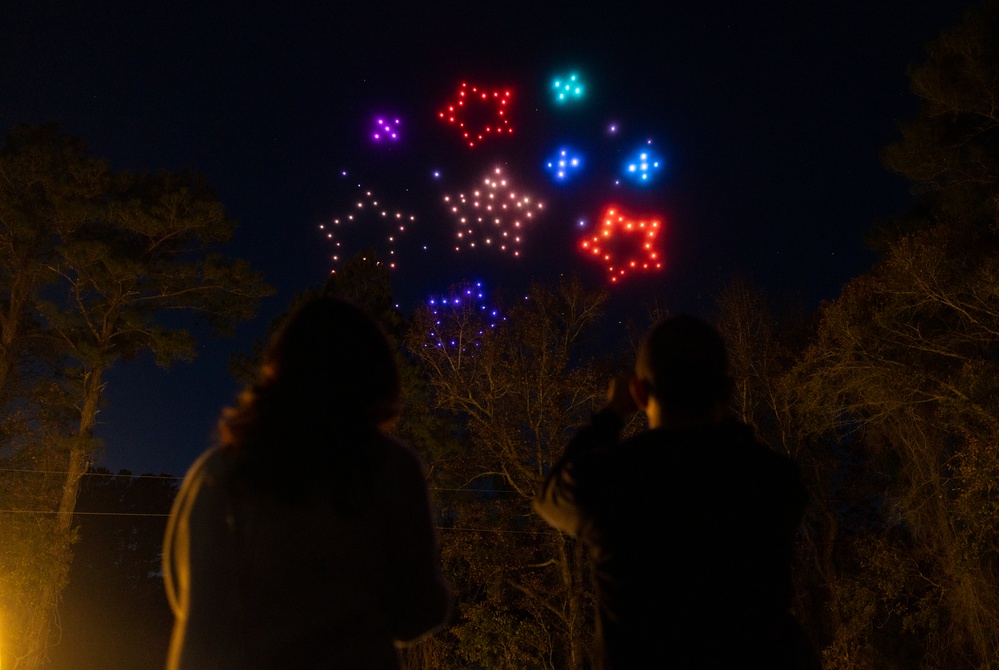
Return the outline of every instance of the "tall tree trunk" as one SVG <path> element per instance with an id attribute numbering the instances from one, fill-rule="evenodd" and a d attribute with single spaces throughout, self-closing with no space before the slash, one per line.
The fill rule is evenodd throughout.
<path id="1" fill-rule="evenodd" d="M 93 446 L 93 434 L 99 407 L 100 397 L 103 390 L 102 376 L 104 369 L 101 365 L 84 373 L 82 389 L 82 401 L 77 435 L 70 449 L 64 483 L 58 512 L 59 526 L 60 530 L 69 531 L 72 525 L 72 520 L 82 477 L 86 471 L 92 455 Z"/>
<path id="2" fill-rule="evenodd" d="M 567 662 L 567 670 L 585 670 L 588 666 L 587 661 L 590 656 L 590 640 L 592 632 L 587 625 L 588 616 L 585 610 L 584 595 L 588 591 L 583 558 L 585 548 L 582 542 L 561 536 L 557 539 L 558 547 L 559 565 L 565 591 L 565 612 L 567 632 L 566 636 L 568 657 Z"/>
<path id="3" fill-rule="evenodd" d="M 42 586 L 32 606 L 26 633 L 25 655 L 15 660 L 14 670 L 39 670 L 46 661 L 52 628 L 56 624 L 59 599 L 65 585 L 71 558 L 70 549 L 73 537 L 72 523 L 81 481 L 88 467 L 92 454 L 92 442 L 101 393 L 103 368 L 99 367 L 84 374 L 82 391 L 83 395 L 77 434 L 71 444 L 66 461 L 66 471 L 52 532 L 52 549 L 64 555 L 64 560 L 53 562 L 50 576 Z"/>

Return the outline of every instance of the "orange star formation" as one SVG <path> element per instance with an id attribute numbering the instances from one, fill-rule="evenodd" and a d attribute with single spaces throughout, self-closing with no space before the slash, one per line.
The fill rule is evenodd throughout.
<path id="1" fill-rule="evenodd" d="M 636 218 L 615 206 L 610 206 L 605 211 L 600 228 L 592 237 L 581 240 L 580 247 L 582 252 L 597 261 L 605 265 L 611 282 L 615 283 L 626 276 L 629 272 L 649 272 L 663 269 L 662 254 L 657 238 L 663 227 L 662 221 L 654 218 Z"/>

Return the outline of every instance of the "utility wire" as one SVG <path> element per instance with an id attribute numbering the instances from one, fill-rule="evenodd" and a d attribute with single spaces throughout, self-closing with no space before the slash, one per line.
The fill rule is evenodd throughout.
<path id="1" fill-rule="evenodd" d="M 482 532 L 508 534 L 552 535 L 556 532 L 540 530 L 536 531 L 487 528 L 461 527 L 435 526 L 439 530 L 444 531 L 467 532 Z M 73 512 L 74 515 L 89 516 L 147 517 L 166 518 L 171 514 L 159 513 L 136 513 L 114 512 Z M 60 513 L 56 511 L 28 510 L 20 510 L 0 509 L 0 513 L 27 514 L 36 514 L 53 515 Z"/>
<path id="2" fill-rule="evenodd" d="M 82 472 L 80 476 L 113 477 L 124 477 L 150 479 L 159 479 L 182 480 L 182 477 L 168 475 L 136 474 L 124 474 L 93 472 Z M 69 474 L 68 471 L 24 469 L 0 468 L 0 472 L 23 473 L 39 474 L 62 475 Z"/>
<path id="3" fill-rule="evenodd" d="M 143 516 L 166 517 L 171 516 L 168 514 L 149 514 L 141 512 L 69 512 L 74 516 Z M 54 510 L 13 509 L 0 509 L 0 514 L 61 514 Z"/>
<path id="4" fill-rule="evenodd" d="M 179 481 L 183 480 L 183 477 L 172 476 L 168 475 L 154 475 L 144 474 L 140 475 L 130 474 L 123 474 L 88 472 L 82 472 L 80 476 L 111 477 L 127 477 L 133 479 L 165 479 Z M 462 487 L 460 488 L 436 487 L 428 487 L 428 490 L 435 491 L 462 492 L 471 492 L 495 494 L 504 493 L 515 493 L 512 491 Z M 64 475 L 70 474 L 66 471 L 0 468 L 0 472 L 26 473 L 39 474 Z"/>

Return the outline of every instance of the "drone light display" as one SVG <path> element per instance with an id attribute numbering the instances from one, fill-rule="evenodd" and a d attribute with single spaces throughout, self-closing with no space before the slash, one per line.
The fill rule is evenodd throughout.
<path id="1" fill-rule="evenodd" d="M 456 223 L 456 250 L 482 248 L 493 248 L 519 256 L 525 228 L 545 206 L 526 193 L 513 189 L 508 178 L 504 176 L 501 168 L 497 167 L 481 180 L 479 187 L 453 197 L 448 195 L 443 198 Z"/>
<path id="2" fill-rule="evenodd" d="M 356 183 L 357 191 L 340 190 L 355 197 L 341 202 L 348 211 L 319 225 L 330 242 L 334 273 L 346 257 L 373 246 L 387 268 L 416 267 L 409 254 L 418 250 L 438 252 L 443 237 L 462 255 L 485 249 L 515 257 L 524 256 L 525 244 L 533 235 L 546 234 L 545 262 L 557 262 L 580 251 L 606 271 L 612 283 L 637 274 L 662 270 L 662 218 L 654 204 L 637 215 L 620 208 L 643 207 L 637 202 L 651 202 L 638 189 L 661 183 L 667 163 L 649 135 L 635 138 L 626 119 L 609 116 L 584 119 L 603 139 L 601 148 L 580 136 L 568 135 L 550 144 L 536 131 L 548 129 L 545 125 L 528 127 L 532 147 L 514 147 L 514 125 L 520 122 L 513 105 L 521 105 L 520 89 L 458 80 L 435 110 L 439 118 L 421 117 L 415 122 L 405 109 L 379 106 L 360 120 L 370 123 L 366 143 L 378 159 L 378 185 L 394 182 L 407 207 L 426 206 L 426 196 L 442 199 L 452 220 L 452 229 L 421 228 L 414 239 L 410 229 L 418 218 L 376 198 L 373 192 Z M 532 113 L 544 112 L 563 121 L 560 133 L 578 133 L 580 124 L 568 123 L 590 92 L 584 73 L 566 69 L 540 86 L 541 109 L 531 108 Z M 394 165 L 390 159 L 400 158 L 398 142 L 411 143 L 420 124 L 435 125 L 440 136 L 455 133 L 465 148 L 429 145 L 421 164 Z M 614 207 L 589 208 L 597 194 L 580 193 L 580 185 L 600 181 L 620 186 Z M 555 186 L 538 180 L 539 162 Z M 422 172 L 423 184 L 411 183 L 414 168 Z M 474 254 L 463 261 L 480 261 L 492 267 L 492 261 Z M 551 203 L 541 189 L 554 191 Z M 513 155 L 502 156 L 503 149 L 513 149 Z"/>
<path id="3" fill-rule="evenodd" d="M 641 272 L 654 272 L 662 269 L 662 253 L 657 239 L 663 227 L 661 221 L 656 218 L 636 218 L 615 206 L 608 206 L 605 211 L 600 227 L 593 236 L 582 239 L 580 243 L 580 250 L 587 256 L 603 264 L 606 268 L 611 282 L 616 283 L 630 273 Z"/>
<path id="4" fill-rule="evenodd" d="M 663 165 L 663 160 L 648 147 L 637 149 L 633 154 L 624 164 L 623 175 L 633 183 L 640 185 L 646 185 L 652 182 L 661 170 Z M 646 143 L 651 146 L 651 139 Z"/>
<path id="5" fill-rule="evenodd" d="M 577 74 L 572 73 L 564 77 L 557 77 L 553 80 L 552 89 L 554 100 L 558 105 L 563 105 L 581 100 L 585 94 L 585 87 L 582 81 Z"/>
<path id="6" fill-rule="evenodd" d="M 572 149 L 568 147 L 563 147 L 557 151 L 555 155 L 546 162 L 546 169 L 555 181 L 560 183 L 565 182 L 576 176 L 581 172 L 583 165 L 583 157 Z"/>
<path id="7" fill-rule="evenodd" d="M 375 118 L 372 126 L 371 137 L 374 142 L 379 143 L 388 143 L 397 142 L 400 137 L 400 128 L 401 122 L 399 118 L 380 115 Z"/>
<path id="8" fill-rule="evenodd" d="M 510 122 L 508 113 L 512 95 L 510 89 L 497 89 L 489 90 L 463 82 L 459 88 L 456 99 L 449 103 L 443 111 L 439 112 L 439 118 L 458 129 L 463 139 L 470 148 L 490 137 L 497 137 L 514 133 Z"/>
<path id="9" fill-rule="evenodd" d="M 365 190 L 358 185 L 361 194 L 350 209 L 343 215 L 333 218 L 327 223 L 320 224 L 319 228 L 333 244 L 333 252 L 331 257 L 334 267 L 331 272 L 336 273 L 336 266 L 340 261 L 343 254 L 347 253 L 343 248 L 343 237 L 347 234 L 344 228 L 376 225 L 383 227 L 381 231 L 387 244 L 388 257 L 387 264 L 390 269 L 395 269 L 397 265 L 396 256 L 396 244 L 400 235 L 406 232 L 408 226 L 416 221 L 415 215 L 407 214 L 397 209 L 390 209 L 378 200 L 371 190 Z"/>
<path id="10" fill-rule="evenodd" d="M 445 351 L 469 352 L 473 348 L 479 347 L 486 332 L 493 329 L 506 318 L 501 315 L 498 309 L 488 304 L 482 282 L 465 282 L 450 289 L 449 294 L 438 297 L 431 297 L 427 302 L 430 312 L 431 320 L 426 347 L 432 347 Z"/>

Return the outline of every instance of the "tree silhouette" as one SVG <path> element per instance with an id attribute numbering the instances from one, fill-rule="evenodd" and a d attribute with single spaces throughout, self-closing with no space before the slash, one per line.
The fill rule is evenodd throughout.
<path id="1" fill-rule="evenodd" d="M 82 475 L 87 469 L 95 447 L 93 433 L 108 370 L 117 363 L 150 351 L 160 365 L 194 357 L 194 339 L 172 314 L 188 313 L 222 333 L 253 314 L 258 299 L 271 292 L 245 262 L 219 255 L 217 248 L 229 239 L 235 226 L 202 178 L 190 173 L 131 174 L 111 172 L 104 163 L 90 158 L 81 142 L 62 136 L 54 126 L 14 128 L 0 157 L 4 191 L 0 222 L 0 252 L 4 257 L 2 281 L 8 297 L 0 307 L 0 357 L 0 380 L 8 409 L 25 417 L 18 427 L 37 437 L 44 431 L 47 439 L 7 440 L 4 456 L 21 462 L 44 461 L 60 474 L 56 500 L 36 498 L 29 510 L 56 512 L 40 522 L 55 553 L 48 574 L 22 590 L 14 615 L 17 645 L 13 652 L 17 667 L 36 668 L 43 662 L 56 601 L 65 577 L 73 514 Z M 32 373 L 51 404 L 39 405 L 37 394 L 11 393 L 15 371 L 19 380 Z M 9 542 L 0 563 L 18 575 L 18 544 Z M 44 343 L 48 357 L 23 358 L 29 332 L 31 339 Z M 62 410 L 57 423 L 46 421 L 56 413 L 54 407 Z"/>
<path id="2" fill-rule="evenodd" d="M 432 311 L 429 307 L 416 312 L 406 346 L 418 361 L 429 386 L 434 408 L 454 415 L 461 423 L 464 449 L 430 461 L 443 517 L 442 540 L 444 560 L 459 598 L 459 618 L 440 641 L 440 656 L 452 655 L 469 663 L 498 668 L 543 667 L 586 668 L 592 628 L 592 603 L 588 569 L 582 545 L 551 530 L 532 513 L 531 498 L 547 467 L 560 455 L 572 429 L 584 419 L 602 392 L 603 375 L 599 375 L 586 346 L 599 320 L 605 295 L 585 292 L 578 281 L 562 281 L 557 287 L 534 286 L 524 302 L 510 309 L 501 323 L 468 300 Z"/>

